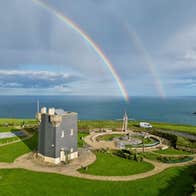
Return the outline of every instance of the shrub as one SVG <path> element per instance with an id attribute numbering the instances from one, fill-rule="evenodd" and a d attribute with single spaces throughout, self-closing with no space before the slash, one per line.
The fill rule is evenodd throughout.
<path id="1" fill-rule="evenodd" d="M 174 134 L 160 132 L 156 130 L 151 130 L 150 133 L 158 136 L 166 139 L 170 141 L 171 142 L 171 146 L 175 148 L 176 148 L 177 136 L 173 135 Z"/>
<path id="2" fill-rule="evenodd" d="M 184 162 L 194 159 L 191 157 L 187 156 L 173 157 L 160 156 L 156 158 L 158 159 L 156 160 L 158 160 L 165 163 L 175 163 Z"/>
<path id="3" fill-rule="evenodd" d="M 190 148 L 196 148 L 196 142 L 189 140 L 183 137 L 178 136 L 177 139 L 177 144 L 178 146 L 182 146 Z"/>
<path id="4" fill-rule="evenodd" d="M 113 154 L 122 158 L 128 159 L 130 160 L 134 160 L 138 162 L 142 162 L 143 160 L 143 156 L 141 155 L 139 155 L 135 152 L 130 151 L 125 149 L 122 150 L 114 151 Z"/>

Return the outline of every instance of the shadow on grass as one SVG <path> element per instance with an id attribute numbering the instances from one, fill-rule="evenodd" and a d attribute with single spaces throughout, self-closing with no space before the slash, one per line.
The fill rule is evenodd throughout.
<path id="1" fill-rule="evenodd" d="M 196 182 L 196 165 L 194 165 L 187 167 L 182 167 L 184 168 L 180 169 L 177 175 L 169 180 L 170 181 L 167 181 L 168 186 L 165 188 L 160 190 L 158 195 L 160 196 L 167 195 L 167 196 L 174 195 L 174 196 L 179 195 L 189 195 L 194 192 L 194 190 L 193 186 Z"/>
<path id="2" fill-rule="evenodd" d="M 27 136 L 22 130 L 20 131 L 16 131 L 16 129 L 12 129 L 11 132 L 17 136 L 17 137 L 21 139 L 21 143 L 22 141 L 31 151 L 35 151 L 37 150 L 38 140 L 38 134 L 37 127 L 27 127 L 29 128 L 25 128 L 25 130 L 29 135 L 33 135 L 32 137 L 28 139 L 22 140 L 25 136 Z"/>
<path id="3" fill-rule="evenodd" d="M 30 150 L 34 152 L 37 151 L 38 139 L 38 132 L 36 131 L 32 137 L 26 140 L 22 140 L 22 141 Z"/>

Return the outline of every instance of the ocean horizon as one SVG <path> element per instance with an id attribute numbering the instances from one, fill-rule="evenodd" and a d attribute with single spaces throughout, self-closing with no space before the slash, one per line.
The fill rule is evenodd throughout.
<path id="1" fill-rule="evenodd" d="M 118 120 L 122 119 L 124 112 L 126 111 L 130 120 L 147 121 L 166 122 L 170 123 L 183 124 L 196 125 L 196 115 L 192 114 L 196 111 L 196 97 L 169 97 L 165 98 L 153 97 L 131 97 L 129 103 L 119 97 L 97 97 L 75 96 L 0 96 L 0 118 L 34 118 L 37 111 L 37 101 L 38 99 L 41 107 L 45 106 L 50 107 L 61 108 L 67 111 L 73 111 L 78 113 L 80 120 Z"/>

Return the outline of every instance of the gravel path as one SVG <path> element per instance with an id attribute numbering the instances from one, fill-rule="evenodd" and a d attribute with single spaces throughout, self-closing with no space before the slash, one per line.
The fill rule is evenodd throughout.
<path id="1" fill-rule="evenodd" d="M 15 131 L 11 132 L 1 132 L 0 135 L 0 139 L 9 138 L 15 137 L 18 136 L 24 136 L 27 134 L 23 131 Z"/>

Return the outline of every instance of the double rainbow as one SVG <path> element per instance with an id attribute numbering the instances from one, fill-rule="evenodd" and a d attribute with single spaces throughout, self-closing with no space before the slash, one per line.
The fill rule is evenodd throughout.
<path id="1" fill-rule="evenodd" d="M 143 45 L 141 40 L 139 36 L 134 29 L 130 24 L 125 24 L 125 29 L 128 34 L 130 39 L 131 39 L 131 43 L 134 44 L 134 45 L 140 54 L 143 61 L 147 66 L 149 70 L 150 71 L 152 76 L 152 80 L 154 80 L 154 84 L 158 93 L 160 97 L 165 98 L 166 96 L 166 94 L 162 83 L 161 78 L 156 68 L 156 66 L 153 62 L 151 57 L 146 49 Z"/>
<path id="2" fill-rule="evenodd" d="M 82 37 L 84 41 L 86 41 L 97 54 L 102 60 L 107 67 L 111 73 L 119 88 L 122 95 L 127 102 L 129 98 L 128 93 L 122 81 L 116 71 L 114 67 L 110 61 L 106 56 L 104 53 L 97 44 L 93 41 L 89 35 L 85 32 L 75 23 L 66 16 L 48 4 L 40 0 L 33 0 L 31 1 L 37 4 L 43 8 L 47 9 L 48 11 L 54 15 L 68 26 L 76 32 Z"/>

